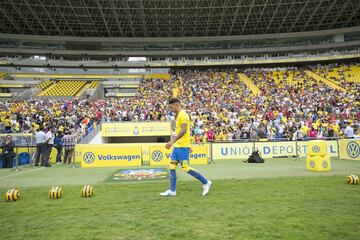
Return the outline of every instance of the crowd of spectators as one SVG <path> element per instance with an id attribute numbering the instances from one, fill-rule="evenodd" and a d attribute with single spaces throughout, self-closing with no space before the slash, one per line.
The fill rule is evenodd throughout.
<path id="1" fill-rule="evenodd" d="M 70 100 L 66 101 L 50 100 L 31 100 L 21 101 L 4 100 L 0 101 L 0 128 L 2 133 L 33 133 L 37 131 L 42 127 L 44 129 L 54 128 L 56 132 L 60 132 L 71 131 L 78 134 L 79 136 L 83 136 L 93 129 L 100 120 L 100 118 L 97 114 L 99 107 L 95 101 L 87 100 Z"/>
<path id="2" fill-rule="evenodd" d="M 50 166 L 49 161 L 51 150 L 55 147 L 58 152 L 56 162 L 62 162 L 61 158 L 63 147 L 65 151 L 64 162 L 70 163 L 75 143 L 94 129 L 101 120 L 98 102 L 88 99 L 79 101 L 75 100 L 62 101 L 54 100 L 34 100 L 20 101 L 4 100 L 0 101 L 0 125 L 1 133 L 9 134 L 12 133 L 26 133 L 33 134 L 37 147 L 34 161 L 36 165 L 40 164 L 44 166 Z"/>
<path id="3" fill-rule="evenodd" d="M 350 91 L 345 93 L 334 89 L 323 83 L 315 80 L 305 74 L 304 69 L 290 68 L 274 69 L 268 68 L 241 69 L 263 92 L 255 97 L 238 78 L 236 69 L 225 72 L 199 71 L 184 71 L 178 72 L 177 77 L 183 79 L 185 90 L 183 96 L 186 109 L 192 114 L 193 124 L 194 141 L 230 141 L 246 139 L 291 140 L 297 139 L 351 137 L 360 132 L 360 99 L 359 92 Z"/>
<path id="4" fill-rule="evenodd" d="M 254 99 L 260 114 L 256 120 L 259 126 L 266 129 L 266 137 L 269 139 L 279 138 L 296 139 L 321 138 L 354 137 L 354 127 L 358 132 L 359 128 L 360 112 L 359 110 L 360 104 L 359 94 L 338 91 L 322 82 L 316 80 L 306 74 L 303 69 L 294 68 L 278 69 L 263 69 L 249 69 L 245 70 L 246 73 L 263 92 Z M 281 71 L 281 77 L 278 75 Z M 258 134 L 258 137 L 263 137 Z"/>
<path id="5" fill-rule="evenodd" d="M 174 115 L 167 106 L 168 97 L 177 95 L 181 98 L 185 108 L 190 114 L 192 122 L 193 142 L 216 141 L 231 141 L 248 139 L 289 140 L 294 139 L 352 137 L 359 133 L 360 109 L 359 91 L 342 92 L 331 87 L 306 75 L 303 69 L 290 67 L 281 69 L 271 68 L 260 68 L 216 70 L 181 70 L 173 71 L 171 80 L 157 79 L 151 79 L 142 81 L 139 86 L 139 93 L 134 98 L 113 98 L 97 100 L 90 99 L 61 101 L 57 100 L 32 100 L 17 102 L 6 100 L 0 101 L 0 120 L 3 133 L 35 133 L 41 128 L 47 131 L 50 127 L 54 129 L 55 136 L 70 132 L 82 138 L 102 121 L 169 121 L 174 119 Z M 243 72 L 261 89 L 261 94 L 255 96 L 238 76 L 238 72 Z"/>

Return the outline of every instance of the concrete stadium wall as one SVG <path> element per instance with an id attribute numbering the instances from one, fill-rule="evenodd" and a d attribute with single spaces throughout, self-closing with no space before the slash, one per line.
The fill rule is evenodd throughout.
<path id="1" fill-rule="evenodd" d="M 99 131 L 93 138 L 89 140 L 88 144 L 104 144 L 108 143 L 108 142 L 107 138 L 103 138 L 101 135 L 101 131 Z"/>
<path id="2" fill-rule="evenodd" d="M 127 68 L 123 68 L 115 70 L 114 68 L 88 68 L 86 72 L 82 67 L 78 66 L 81 62 L 77 62 L 77 63 L 78 68 L 56 68 L 56 71 L 52 71 L 54 70 L 48 68 L 30 67 L 23 67 L 22 66 L 20 70 L 15 70 L 14 67 L 0 67 L 0 71 L 2 72 L 15 73 L 20 73 L 24 72 L 31 73 L 40 73 L 55 74 L 53 73 L 60 74 L 109 74 L 113 75 L 126 74 L 145 74 L 145 69 Z M 44 61 L 44 64 L 48 62 Z M 85 61 L 84 64 L 86 64 Z"/>

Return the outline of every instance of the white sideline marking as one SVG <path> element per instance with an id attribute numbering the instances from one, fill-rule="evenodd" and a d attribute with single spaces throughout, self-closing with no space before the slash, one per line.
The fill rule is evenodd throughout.
<path id="1" fill-rule="evenodd" d="M 41 170 L 46 168 L 42 167 L 40 168 L 33 169 L 31 170 L 18 172 L 14 174 L 10 174 L 5 176 L 0 177 L 0 179 L 4 179 L 4 178 L 16 176 L 27 173 L 36 171 Z"/>

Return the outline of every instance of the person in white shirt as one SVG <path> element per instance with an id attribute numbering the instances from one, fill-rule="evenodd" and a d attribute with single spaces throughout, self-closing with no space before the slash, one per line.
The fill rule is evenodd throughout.
<path id="1" fill-rule="evenodd" d="M 234 116 L 236 115 L 232 115 L 230 119 L 230 125 L 233 126 L 239 123 L 239 120 Z"/>
<path id="2" fill-rule="evenodd" d="M 46 167 L 51 167 L 49 160 L 52 148 L 54 144 L 54 140 L 55 136 L 53 132 L 53 127 L 49 127 L 47 133 L 46 132 L 45 148 L 44 165 Z"/>
<path id="3" fill-rule="evenodd" d="M 354 138 L 354 129 L 351 127 L 350 122 L 344 130 L 344 134 L 345 138 Z"/>
<path id="4" fill-rule="evenodd" d="M 35 135 L 37 148 L 36 147 L 35 162 L 35 166 L 39 166 L 39 162 L 41 162 L 41 165 L 44 165 L 44 160 L 45 148 L 44 144 L 46 140 L 46 134 L 43 130 L 43 127 L 41 126 L 38 131 L 37 131 Z"/>
<path id="5" fill-rule="evenodd" d="M 279 138 L 281 138 L 279 139 L 283 138 L 283 134 L 285 129 L 285 125 L 282 123 L 281 122 L 279 126 L 278 127 Z"/>
<path id="6" fill-rule="evenodd" d="M 228 141 L 231 141 L 229 142 L 233 141 L 233 134 L 230 130 L 227 134 L 227 136 L 226 136 Z"/>
<path id="7" fill-rule="evenodd" d="M 293 141 L 298 140 L 299 140 L 303 139 L 303 135 L 301 130 L 302 129 L 298 128 L 297 129 L 293 134 L 292 139 Z"/>

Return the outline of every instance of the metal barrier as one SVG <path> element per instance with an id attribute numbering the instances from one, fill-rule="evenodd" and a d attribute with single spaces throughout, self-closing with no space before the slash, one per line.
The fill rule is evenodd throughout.
<path id="1" fill-rule="evenodd" d="M 38 149 L 39 148 L 44 147 L 48 147 L 46 146 L 40 146 L 40 147 L 37 145 L 29 144 L 27 145 L 16 145 L 12 148 L 14 148 L 15 156 L 15 165 L 11 167 L 16 171 L 20 170 L 20 166 L 19 158 L 20 154 L 25 153 L 29 154 L 29 164 L 25 164 L 22 166 L 26 166 L 30 165 L 31 166 L 33 164 L 35 159 L 34 158 Z M 56 152 L 57 150 L 54 145 L 52 145 L 51 147 L 52 149 L 51 150 L 52 152 L 55 148 Z M 72 157 L 72 159 L 71 163 L 74 163 L 74 151 Z M 62 149 L 62 155 L 64 152 L 64 145 Z M 49 164 L 51 160 L 49 158 Z M 53 153 L 57 155 L 57 151 L 56 153 Z M 51 158 L 50 154 L 49 157 L 50 158 Z M 13 162 L 13 158 L 11 161 Z M 11 165 L 13 165 L 12 162 Z"/>
<path id="2" fill-rule="evenodd" d="M 5 141 L 5 137 L 9 135 L 12 137 L 12 141 L 15 143 L 14 150 L 14 151 L 16 155 L 16 166 L 12 166 L 16 169 L 14 170 L 19 170 L 19 153 L 25 152 L 29 154 L 30 156 L 30 162 L 34 155 L 38 147 L 36 144 L 35 135 L 31 133 L 3 133 L 5 134 L 0 134 L 0 147 Z M 75 143 L 77 143 L 86 138 L 88 139 L 92 137 L 98 132 L 101 127 L 100 128 L 101 123 L 97 127 L 84 136 L 79 135 L 75 137 Z M 1 165 L 0 168 L 2 167 Z"/>
<path id="3" fill-rule="evenodd" d="M 90 142 L 96 135 L 97 134 L 101 131 L 102 122 L 99 123 L 98 122 L 96 128 L 91 131 L 81 139 L 80 139 L 79 143 L 82 144 L 86 144 Z"/>

